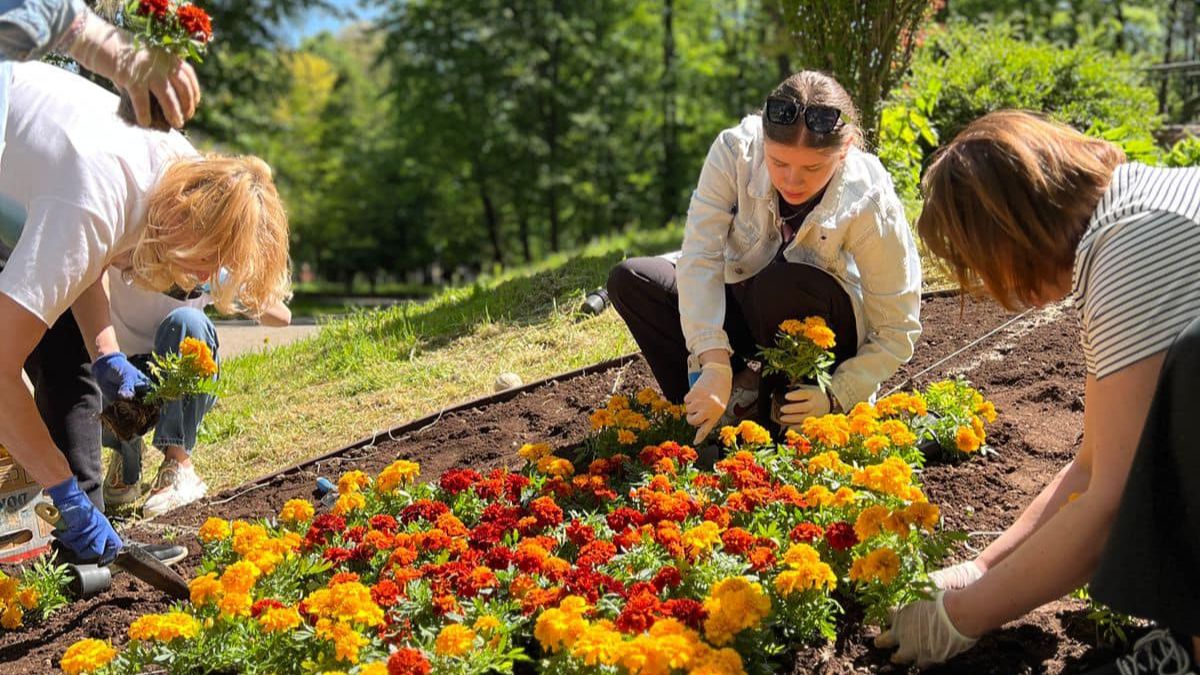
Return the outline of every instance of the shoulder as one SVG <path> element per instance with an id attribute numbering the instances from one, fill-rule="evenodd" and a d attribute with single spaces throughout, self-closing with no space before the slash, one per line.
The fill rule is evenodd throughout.
<path id="1" fill-rule="evenodd" d="M 745 116 L 738 125 L 724 129 L 717 137 L 717 142 L 725 146 L 736 154 L 747 155 L 753 154 L 757 148 L 760 153 L 763 135 L 762 121 L 760 115 L 754 114 Z"/>
<path id="2" fill-rule="evenodd" d="M 890 176 L 876 155 L 851 147 L 837 176 L 841 193 L 838 206 L 844 217 L 861 216 L 860 220 L 871 222 L 884 229 L 896 218 L 896 214 L 903 214 L 903 206 L 895 192 Z"/>

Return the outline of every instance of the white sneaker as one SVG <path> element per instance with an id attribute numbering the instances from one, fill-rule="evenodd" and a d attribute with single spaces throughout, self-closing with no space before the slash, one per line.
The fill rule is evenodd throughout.
<path id="1" fill-rule="evenodd" d="M 173 459 L 165 458 L 160 466 L 158 474 L 151 489 L 151 493 L 142 507 L 144 517 L 153 517 L 198 500 L 207 493 L 207 486 L 195 471 L 194 465 L 183 467 Z"/>
<path id="2" fill-rule="evenodd" d="M 117 506 L 133 503 L 141 497 L 140 479 L 132 484 L 125 484 L 123 479 L 124 467 L 124 458 L 120 450 L 113 450 L 108 463 L 103 486 L 103 494 L 106 505 Z M 142 442 L 139 438 L 136 444 L 138 453 L 142 452 Z"/>

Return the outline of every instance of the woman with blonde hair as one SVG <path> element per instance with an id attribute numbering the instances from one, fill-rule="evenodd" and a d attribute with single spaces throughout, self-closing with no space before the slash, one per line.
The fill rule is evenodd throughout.
<path id="1" fill-rule="evenodd" d="M 744 417 L 756 407 L 758 419 L 795 427 L 806 418 L 846 410 L 873 397 L 880 383 L 911 357 L 919 331 L 921 273 L 918 252 L 890 178 L 876 157 L 862 150 L 862 134 L 851 98 L 835 79 L 814 70 L 792 74 L 772 91 L 759 114 L 748 116 L 737 126 L 722 131 L 712 145 L 692 197 L 679 257 L 630 258 L 613 269 L 607 285 L 611 299 L 638 343 L 666 397 L 687 405 L 688 421 L 698 428 L 697 443 L 725 416 Z M 746 362 L 757 359 L 760 346 L 772 345 L 782 320 L 821 316 L 836 335 L 835 362 L 829 393 L 809 384 L 786 391 L 786 402 L 774 409 L 772 396 L 788 384 L 777 377 L 761 378 Z"/>
<path id="2" fill-rule="evenodd" d="M 973 645 L 978 636 L 1090 582 L 1092 596 L 1119 611 L 1155 620 L 1162 626 L 1137 642 L 1132 653 L 1097 673 L 1196 673 L 1200 650 L 1200 632 L 1200 498 L 1194 486 L 1200 478 L 1200 436 L 1194 423 L 1200 404 L 1194 385 L 1200 378 L 1200 168 L 1167 169 L 1127 162 L 1120 148 L 1034 114 L 1004 110 L 977 119 L 935 157 L 923 181 L 926 200 L 917 228 L 924 241 L 966 288 L 982 288 L 1009 310 L 1066 301 L 1078 312 L 1086 369 L 1083 441 L 1077 456 L 1052 479 L 1010 528 L 974 559 L 931 575 L 940 590 L 933 599 L 901 608 L 877 645 L 898 648 L 892 659 L 926 665 L 946 660 Z"/>
<path id="3" fill-rule="evenodd" d="M 22 230 L 0 275 L 0 323 L 7 331 L 0 345 L 0 442 L 45 490 L 61 511 L 65 527 L 57 532 L 60 542 L 80 558 L 112 559 L 123 545 L 104 515 L 100 471 L 99 393 L 111 399 L 133 397 L 149 380 L 123 353 L 111 323 L 109 302 L 102 276 L 111 267 L 131 282 L 152 291 L 188 290 L 207 282 L 218 307 L 257 316 L 288 297 L 288 221 L 267 166 L 257 158 L 203 157 L 177 132 L 161 133 L 127 125 L 116 116 L 116 97 L 79 76 L 45 64 L 29 63 L 13 65 L 4 171 L 0 171 L 0 196 L 8 210 L 25 213 Z M 22 367 L 34 383 L 32 397 L 21 379 Z"/>

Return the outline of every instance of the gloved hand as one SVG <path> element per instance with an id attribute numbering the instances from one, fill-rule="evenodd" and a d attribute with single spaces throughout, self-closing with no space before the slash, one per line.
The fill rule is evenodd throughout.
<path id="1" fill-rule="evenodd" d="M 801 385 L 793 390 L 786 393 L 785 398 L 789 402 L 780 406 L 779 413 L 779 423 L 785 426 L 798 426 L 806 419 L 810 417 L 818 417 L 828 414 L 831 409 L 831 403 L 829 395 L 816 386 L 810 385 Z"/>
<path id="2" fill-rule="evenodd" d="M 891 657 L 892 663 L 911 663 L 915 661 L 917 666 L 922 668 L 945 661 L 974 646 L 978 639 L 965 636 L 959 632 L 948 617 L 944 604 L 945 591 L 939 591 L 933 600 L 913 602 L 895 612 L 890 628 L 875 639 L 874 643 L 877 648 L 899 647 Z"/>
<path id="3" fill-rule="evenodd" d="M 195 73 L 191 66 L 177 57 L 157 48 L 137 48 L 129 31 L 113 26 L 87 9 L 82 28 L 66 47 L 71 55 L 81 66 L 108 79 L 129 94 L 139 125 L 149 127 L 152 121 L 149 95 L 153 94 L 158 101 L 168 122 L 175 128 L 181 128 L 194 114 L 200 99 L 200 87 Z"/>
<path id="4" fill-rule="evenodd" d="M 107 519 L 92 503 L 79 487 L 76 477 L 72 477 L 45 490 L 61 514 L 61 521 L 54 533 L 55 537 L 79 557 L 81 561 L 95 561 L 103 565 L 110 563 L 117 555 L 124 544 Z"/>
<path id="5" fill-rule="evenodd" d="M 122 352 L 113 352 L 97 359 L 92 366 L 92 373 L 98 384 L 106 400 L 113 401 L 120 399 L 131 400 L 139 388 L 149 386 L 150 382 L 146 375 L 130 362 Z"/>
<path id="6" fill-rule="evenodd" d="M 726 410 L 732 390 L 732 369 L 729 364 L 711 361 L 702 365 L 700 376 L 683 399 L 687 413 L 687 422 L 699 428 L 693 444 L 699 444 L 712 430 Z"/>
<path id="7" fill-rule="evenodd" d="M 928 574 L 930 579 L 939 590 L 956 590 L 964 588 L 977 581 L 982 577 L 985 571 L 983 567 L 973 559 Z"/>

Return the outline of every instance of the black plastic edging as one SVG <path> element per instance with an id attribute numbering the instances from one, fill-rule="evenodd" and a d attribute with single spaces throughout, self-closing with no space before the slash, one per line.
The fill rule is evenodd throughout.
<path id="1" fill-rule="evenodd" d="M 319 462 L 396 437 L 405 433 L 425 427 L 445 415 L 469 409 L 506 401 L 526 392 L 551 384 L 581 376 L 622 366 L 640 357 L 640 352 L 634 352 L 625 355 L 541 379 L 513 388 L 465 401 L 439 411 L 361 439 L 350 444 L 298 462 L 243 484 L 239 487 L 264 483 Z"/>

